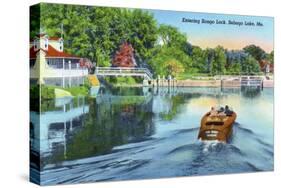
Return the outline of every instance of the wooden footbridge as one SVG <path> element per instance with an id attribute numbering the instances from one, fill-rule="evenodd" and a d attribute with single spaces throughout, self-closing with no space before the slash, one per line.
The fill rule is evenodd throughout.
<path id="1" fill-rule="evenodd" d="M 147 80 L 151 80 L 153 79 L 153 75 L 152 74 L 149 70 L 150 69 L 144 68 L 126 67 L 96 67 L 95 72 L 96 75 L 99 76 L 129 76 L 142 77 Z"/>

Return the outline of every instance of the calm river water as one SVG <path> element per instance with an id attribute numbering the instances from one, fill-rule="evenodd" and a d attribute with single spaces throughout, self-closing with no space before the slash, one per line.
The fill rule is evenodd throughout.
<path id="1" fill-rule="evenodd" d="M 31 173 L 36 174 L 41 170 L 41 184 L 45 185 L 54 184 L 63 184 L 102 181 L 172 177 L 199 175 L 251 172 L 273 170 L 273 157 L 274 153 L 273 142 L 273 89 L 266 88 L 262 91 L 255 89 L 227 89 L 221 90 L 217 88 L 183 88 L 154 90 L 146 88 L 124 88 L 106 89 L 102 88 L 96 98 L 89 99 L 83 98 L 73 99 L 67 98 L 50 101 L 43 101 L 41 108 L 42 112 L 40 116 L 35 112 L 31 112 Z M 234 127 L 234 133 L 229 143 L 209 142 L 202 142 L 197 140 L 201 117 L 213 106 L 229 104 L 238 115 Z"/>

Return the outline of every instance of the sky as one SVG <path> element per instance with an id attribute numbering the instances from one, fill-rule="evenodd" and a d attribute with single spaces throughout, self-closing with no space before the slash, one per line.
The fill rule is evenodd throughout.
<path id="1" fill-rule="evenodd" d="M 200 13 L 189 12 L 154 10 L 148 10 L 153 14 L 155 18 L 158 22 L 158 24 L 166 24 L 174 26 L 178 28 L 183 32 L 187 34 L 188 40 L 192 45 L 196 45 L 202 48 L 206 48 L 208 47 L 212 48 L 220 45 L 230 50 L 239 50 L 246 46 L 250 44 L 254 44 L 259 46 L 267 52 L 271 52 L 274 47 L 274 19 L 271 17 L 249 16 L 233 15 L 222 14 Z M 201 19 L 210 20 L 225 20 L 227 24 L 203 24 Z M 200 20 L 200 24 L 187 22 L 182 22 L 182 18 L 191 19 L 195 19 Z M 237 22 L 243 22 L 243 25 L 240 26 L 236 25 L 228 24 L 229 20 Z M 256 26 L 246 26 L 244 22 L 253 22 Z M 257 26 L 256 23 L 259 22 L 263 24 L 263 26 Z"/>

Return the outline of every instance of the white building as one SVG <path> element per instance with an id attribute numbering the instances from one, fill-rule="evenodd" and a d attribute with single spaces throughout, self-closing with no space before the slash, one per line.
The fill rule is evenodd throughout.
<path id="1" fill-rule="evenodd" d="M 88 68 L 81 64 L 81 58 L 64 52 L 64 42 L 62 38 L 54 37 L 50 37 L 45 34 L 38 34 L 30 43 L 30 76 L 31 84 L 39 84 L 54 85 L 58 86 L 65 87 L 75 86 L 83 84 L 86 76 L 88 76 Z"/>

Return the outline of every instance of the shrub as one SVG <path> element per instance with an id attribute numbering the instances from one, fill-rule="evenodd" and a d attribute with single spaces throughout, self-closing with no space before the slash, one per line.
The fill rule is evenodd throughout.
<path id="1" fill-rule="evenodd" d="M 40 87 L 41 89 L 41 99 L 51 99 L 55 98 L 55 93 L 54 89 L 55 89 L 54 87 L 50 86 L 41 85 Z"/>

